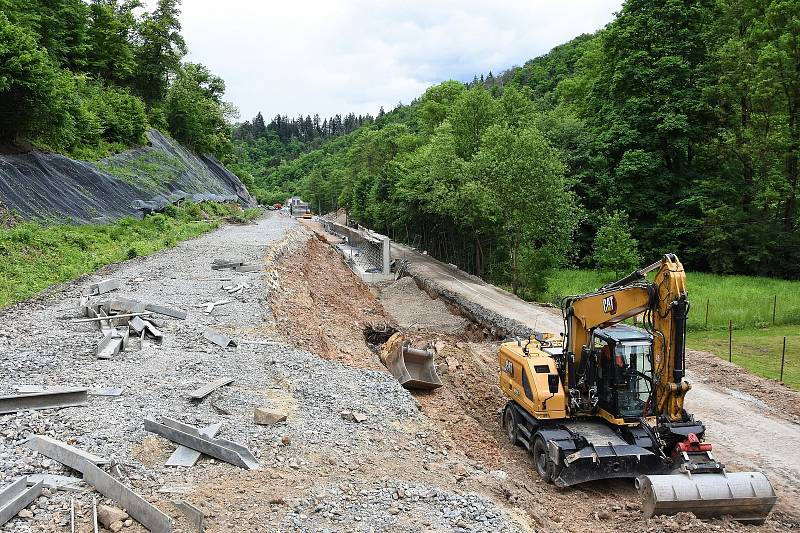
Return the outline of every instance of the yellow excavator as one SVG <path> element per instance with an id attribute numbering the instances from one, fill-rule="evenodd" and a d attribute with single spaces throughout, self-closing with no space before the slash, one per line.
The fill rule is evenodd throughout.
<path id="1" fill-rule="evenodd" d="M 768 479 L 761 472 L 729 472 L 714 457 L 711 444 L 705 441 L 705 426 L 684 409 L 684 397 L 692 387 L 685 379 L 685 350 L 686 324 L 689 308 L 683 266 L 675 255 L 667 254 L 659 261 L 591 293 L 568 297 L 561 303 L 566 332 L 561 335 L 534 333 L 529 339 L 504 342 L 499 349 L 500 388 L 508 399 L 501 421 L 510 442 L 523 444 L 532 454 L 535 468 L 542 479 L 561 487 L 608 478 L 634 478 L 642 499 L 644 517 L 690 511 L 701 519 L 728 515 L 741 522 L 762 524 L 778 499 Z M 621 322 L 634 317 L 641 317 L 643 327 L 635 327 Z M 656 270 L 653 282 L 646 275 Z"/>

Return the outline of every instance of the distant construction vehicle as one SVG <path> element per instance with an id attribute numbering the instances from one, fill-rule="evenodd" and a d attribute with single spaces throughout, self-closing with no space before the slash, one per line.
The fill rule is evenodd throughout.
<path id="1" fill-rule="evenodd" d="M 290 215 L 294 217 L 303 217 L 305 214 L 310 212 L 310 207 L 308 203 L 304 202 L 299 196 L 294 196 L 287 199 L 284 205 L 288 207 Z"/>
<path id="2" fill-rule="evenodd" d="M 502 343 L 499 351 L 500 387 L 509 400 L 503 411 L 503 425 L 511 443 L 522 443 L 532 454 L 535 467 L 542 479 L 562 487 L 599 479 L 634 477 L 643 499 L 644 517 L 688 511 L 704 519 L 728 514 L 738 521 L 762 524 L 778 498 L 768 479 L 760 472 L 728 472 L 713 456 L 711 444 L 704 441 L 705 427 L 683 408 L 685 394 L 692 388 L 685 378 L 685 333 L 689 307 L 683 265 L 671 253 L 658 262 L 591 293 L 564 298 L 562 305 L 566 334 L 562 339 L 552 334 L 536 334 L 527 340 Z M 642 314 L 645 329 L 619 323 Z M 647 280 L 647 273 L 657 269 L 653 282 Z"/>

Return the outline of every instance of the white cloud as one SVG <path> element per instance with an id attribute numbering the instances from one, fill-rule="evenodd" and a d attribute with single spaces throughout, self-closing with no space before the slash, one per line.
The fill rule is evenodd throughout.
<path id="1" fill-rule="evenodd" d="M 517 0 L 500 2 L 485 0 L 404 1 L 358 0 L 297 0 L 286 2 L 247 0 L 184 0 L 182 7 L 183 34 L 190 49 L 189 60 L 203 63 L 227 81 L 227 98 L 240 108 L 243 119 L 250 119 L 259 109 L 267 119 L 278 113 L 292 115 L 302 114 L 375 113 L 381 105 L 390 110 L 399 100 L 407 104 L 432 84 L 451 78 L 468 81 L 476 74 L 500 71 L 522 63 L 582 33 L 593 32 L 608 23 L 621 5 L 621 0 Z"/>

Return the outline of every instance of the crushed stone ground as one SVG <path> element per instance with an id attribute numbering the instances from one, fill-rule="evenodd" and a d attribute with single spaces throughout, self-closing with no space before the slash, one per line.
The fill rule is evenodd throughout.
<path id="1" fill-rule="evenodd" d="M 778 509 L 764 526 L 750 527 L 725 520 L 699 521 L 689 515 L 643 520 L 632 482 L 599 482 L 561 491 L 538 480 L 527 452 L 506 442 L 498 416 L 504 400 L 497 387 L 496 342 L 466 331 L 409 328 L 403 331 L 415 344 L 432 346 L 444 386 L 432 392 L 411 394 L 399 386 L 364 340 L 363 330 L 367 325 L 394 321 L 375 289 L 367 286 L 351 273 L 337 253 L 286 218 L 274 213 L 254 225 L 226 227 L 147 258 L 137 258 L 49 292 L 47 297 L 18 304 L 0 316 L 0 393 L 12 393 L 16 385 L 122 386 L 126 392 L 118 399 L 91 397 L 88 406 L 0 416 L 0 486 L 21 474 L 34 472 L 71 473 L 61 466 L 24 448 L 21 443 L 32 433 L 43 433 L 121 462 L 121 480 L 175 519 L 176 531 L 193 531 L 171 502 L 182 498 L 204 511 L 207 532 L 249 531 L 453 531 L 622 532 L 715 531 L 786 531 L 800 527 L 795 513 Z M 108 276 L 126 281 L 121 295 L 188 309 L 187 321 L 163 318 L 164 342 L 102 362 L 93 356 L 99 333 L 90 326 L 67 324 L 78 312 L 67 310 L 86 286 Z M 141 427 L 144 415 L 167 415 L 195 425 L 223 422 L 219 436 L 248 445 L 263 467 L 250 472 L 204 457 L 192 468 L 163 467 L 175 445 Z M 93 491 L 86 486 L 80 493 L 48 492 L 33 506 L 33 519 L 16 518 L 0 529 L 5 532 L 68 531 L 69 498 L 76 497 L 79 531 L 88 533 Z M 253 287 L 207 317 L 194 305 L 224 297 L 219 276 L 245 280 Z M 263 272 L 244 274 L 210 270 L 212 259 L 237 256 L 265 267 Z M 276 341 L 222 349 L 201 339 L 207 325 L 243 340 Z M 199 385 L 230 374 L 235 381 L 196 404 L 184 396 Z M 257 405 L 282 410 L 289 419 L 272 426 L 255 426 L 252 411 Z M 410 286 L 409 305 L 430 306 L 430 296 Z M 358 411 L 367 417 L 361 424 L 343 418 L 342 411 Z M 136 524 L 124 531 L 145 531 Z"/>
<path id="2" fill-rule="evenodd" d="M 13 393 L 18 385 L 125 387 L 120 398 L 91 397 L 87 406 L 0 415 L 0 486 L 25 473 L 74 474 L 68 469 L 25 448 L 22 443 L 32 434 L 44 434 L 119 462 L 121 480 L 174 519 L 177 531 L 192 531 L 172 502 L 181 499 L 203 509 L 208 532 L 248 531 L 526 531 L 527 517 L 497 503 L 491 493 L 459 483 L 462 457 L 451 452 L 453 444 L 420 412 L 416 400 L 385 371 L 367 370 L 324 358 L 285 342 L 267 345 L 240 343 L 238 348 L 222 349 L 201 339 L 207 325 L 242 340 L 279 339 L 280 333 L 266 294 L 278 278 L 271 260 L 275 248 L 296 223 L 274 213 L 254 225 L 230 226 L 152 256 L 109 267 L 95 275 L 60 287 L 42 299 L 20 303 L 0 316 L 0 361 L 3 377 L 0 393 Z M 79 313 L 69 309 L 87 285 L 110 276 L 126 282 L 117 295 L 188 309 L 187 320 L 163 319 L 164 342 L 161 346 L 147 343 L 141 352 L 124 352 L 109 361 L 97 361 L 93 349 L 101 335 L 92 326 L 67 323 Z M 143 430 L 143 417 L 165 415 L 195 425 L 223 422 L 218 436 L 248 445 L 263 467 L 250 472 L 206 457 L 189 469 L 162 466 L 176 446 L 166 440 Z M 90 531 L 92 490 L 85 485 L 79 493 L 48 491 L 31 507 L 33 518 L 15 518 L 0 529 L 9 532 L 69 531 L 69 498 L 76 499 L 78 532 Z M 223 297 L 221 277 L 247 281 L 252 287 L 207 317 L 195 305 Z M 266 272 L 240 274 L 209 269 L 213 258 L 237 257 L 264 266 Z M 221 376 L 232 376 L 235 380 L 198 403 L 186 399 L 186 393 Z M 271 427 L 253 424 L 253 407 L 281 408 L 289 418 Z M 368 418 L 360 424 L 344 419 L 341 411 L 358 411 Z M 145 531 L 136 523 L 125 531 Z M 308 236 L 296 233 L 301 245 Z M 491 480 L 490 472 L 476 470 Z M 99 496 L 99 502 L 114 504 Z"/>
<path id="3" fill-rule="evenodd" d="M 450 334 L 457 334 L 463 331 L 468 323 L 463 317 L 452 314 L 445 303 L 438 299 L 431 298 L 419 288 L 412 277 L 403 277 L 380 290 L 380 301 L 388 314 L 395 319 L 398 325 L 405 329 L 415 329 L 430 330 Z"/>

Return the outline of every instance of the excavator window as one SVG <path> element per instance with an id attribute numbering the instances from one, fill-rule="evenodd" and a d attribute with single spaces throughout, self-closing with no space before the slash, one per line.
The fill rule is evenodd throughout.
<path id="1" fill-rule="evenodd" d="M 601 406 L 607 410 L 613 412 L 615 404 L 614 397 L 614 369 L 612 363 L 612 347 L 606 340 L 595 337 L 594 343 L 596 352 L 600 354 L 597 359 L 597 379 L 598 395 Z"/>
<path id="2" fill-rule="evenodd" d="M 651 344 L 647 342 L 624 342 L 616 344 L 614 348 L 615 395 L 618 415 L 626 418 L 642 416 L 646 403 L 650 397 L 652 378 L 651 355 Z"/>

